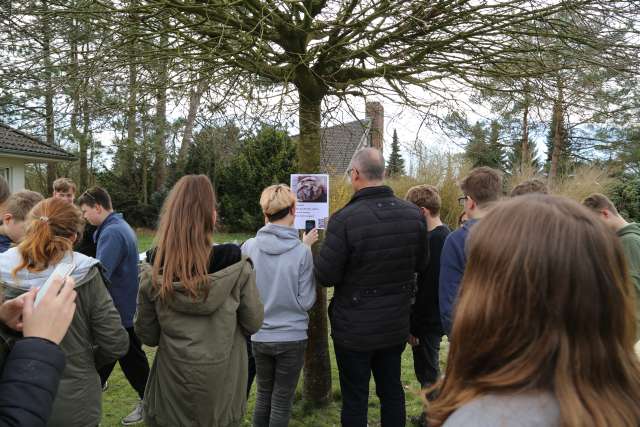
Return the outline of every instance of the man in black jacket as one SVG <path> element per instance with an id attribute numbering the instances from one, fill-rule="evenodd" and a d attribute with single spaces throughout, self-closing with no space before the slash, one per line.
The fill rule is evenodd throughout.
<path id="1" fill-rule="evenodd" d="M 428 250 L 425 219 L 418 208 L 410 203 L 395 197 L 391 188 L 383 185 L 384 171 L 384 159 L 381 152 L 370 147 L 357 152 L 348 171 L 355 194 L 347 205 L 333 215 L 329 222 L 324 243 L 314 263 L 316 276 L 320 284 L 336 287 L 329 308 L 329 315 L 340 380 L 342 399 L 341 424 L 347 427 L 367 427 L 367 417 L 369 380 L 372 372 L 376 383 L 376 391 L 381 403 L 381 421 L 383 427 L 401 427 L 405 425 L 404 391 L 400 380 L 401 356 L 410 333 L 410 307 L 415 285 L 415 276 L 426 268 Z"/>

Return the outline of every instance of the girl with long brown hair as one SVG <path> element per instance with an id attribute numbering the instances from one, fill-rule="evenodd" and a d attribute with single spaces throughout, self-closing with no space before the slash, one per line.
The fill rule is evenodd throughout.
<path id="1" fill-rule="evenodd" d="M 159 346 L 145 391 L 144 407 L 145 421 L 148 426 L 235 426 L 241 423 L 246 408 L 247 358 L 245 335 L 254 333 L 260 328 L 263 318 L 263 308 L 259 298 L 251 261 L 241 256 L 240 248 L 231 244 L 211 246 L 216 219 L 215 196 L 211 181 L 204 175 L 189 175 L 181 178 L 172 189 L 164 204 L 154 243 L 155 248 L 148 252 L 146 265 L 142 267 L 137 311 L 134 323 L 135 331 L 143 343 L 149 346 Z"/>
<path id="2" fill-rule="evenodd" d="M 95 259 L 73 251 L 73 245 L 81 232 L 84 223 L 80 209 L 64 200 L 51 198 L 40 202 L 32 209 L 27 218 L 27 230 L 24 238 L 18 246 L 0 254 L 0 286 L 9 299 L 43 285 L 59 263 L 64 262 L 74 266 L 71 276 L 75 281 L 76 301 L 77 307 L 69 330 L 60 343 L 60 347 L 66 357 L 66 364 L 47 426 L 81 427 L 94 426 L 100 424 L 102 391 L 97 369 L 120 358 L 127 352 L 129 341 L 128 335 L 121 323 L 120 316 L 113 303 L 102 275 L 99 261 Z"/>
<path id="3" fill-rule="evenodd" d="M 503 202 L 473 228 L 468 245 L 469 257 L 457 304 L 445 377 L 437 387 L 440 394 L 427 408 L 429 426 L 495 426 L 499 425 L 595 427 L 614 426 L 640 426 L 640 363 L 633 349 L 635 333 L 634 296 L 622 249 L 616 237 L 585 208 L 570 200 L 552 196 L 530 195 Z"/>

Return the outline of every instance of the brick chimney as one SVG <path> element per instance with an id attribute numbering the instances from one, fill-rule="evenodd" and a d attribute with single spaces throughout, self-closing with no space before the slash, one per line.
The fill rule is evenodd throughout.
<path id="1" fill-rule="evenodd" d="M 384 126 L 384 110 L 382 104 L 379 102 L 366 102 L 365 109 L 366 109 L 365 116 L 366 118 L 371 120 L 370 139 L 371 146 L 380 150 L 383 151 L 384 146 L 383 142 Z"/>

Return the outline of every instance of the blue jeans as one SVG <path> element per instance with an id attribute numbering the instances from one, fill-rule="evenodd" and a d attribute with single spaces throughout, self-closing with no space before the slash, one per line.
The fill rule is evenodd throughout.
<path id="1" fill-rule="evenodd" d="M 404 427 L 406 420 L 404 391 L 401 381 L 401 357 L 405 344 L 377 350 L 361 352 L 349 350 L 341 347 L 334 340 L 334 346 L 339 373 L 342 400 L 341 423 L 343 427 L 367 427 L 367 418 L 370 376 L 373 372 L 376 388 L 376 393 L 380 401 L 381 423 L 382 427 Z"/>
<path id="2" fill-rule="evenodd" d="M 288 427 L 295 392 L 304 360 L 304 355 L 307 344 L 307 340 L 287 342 L 253 342 L 252 344 L 256 367 L 257 389 L 253 420 L 253 427 Z"/>

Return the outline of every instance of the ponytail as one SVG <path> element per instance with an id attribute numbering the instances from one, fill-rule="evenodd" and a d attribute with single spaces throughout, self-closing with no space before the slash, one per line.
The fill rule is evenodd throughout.
<path id="1" fill-rule="evenodd" d="M 17 272 L 25 268 L 32 272 L 43 271 L 51 265 L 60 262 L 66 253 L 73 250 L 73 237 L 82 230 L 83 222 L 80 210 L 74 205 L 63 200 L 50 198 L 38 203 L 29 214 L 25 238 L 17 247 L 22 257 L 21 263 L 12 270 L 12 276 L 16 278 Z"/>

